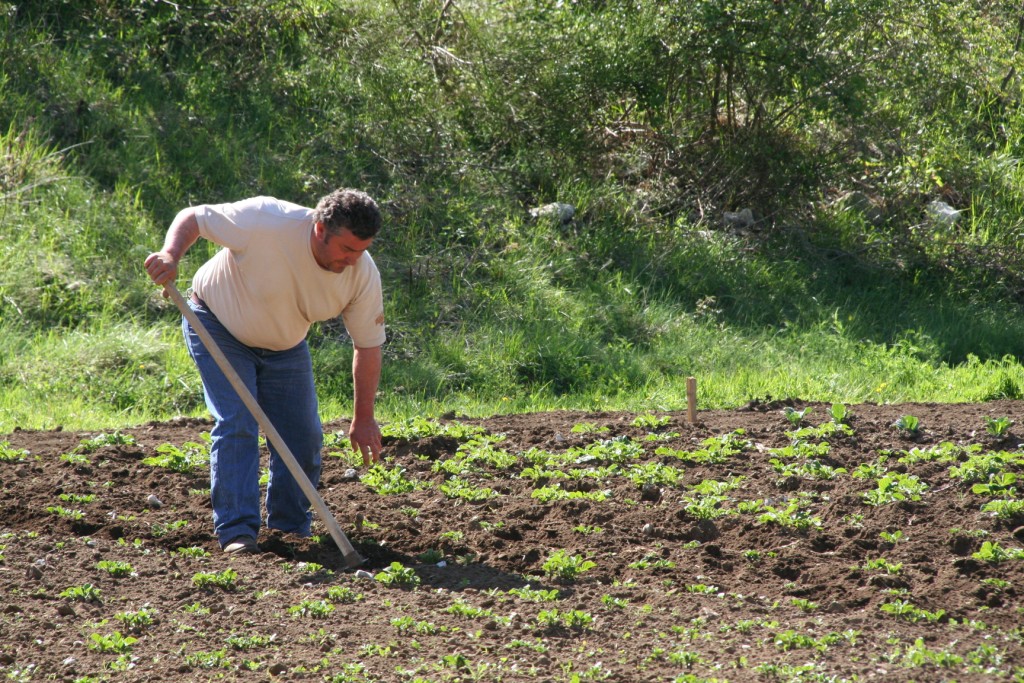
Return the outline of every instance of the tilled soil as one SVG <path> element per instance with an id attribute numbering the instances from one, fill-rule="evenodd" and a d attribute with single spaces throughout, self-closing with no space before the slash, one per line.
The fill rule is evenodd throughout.
<path id="1" fill-rule="evenodd" d="M 135 680 L 516 681 L 1024 681 L 1024 518 L 982 511 L 987 502 L 1024 498 L 1024 483 L 986 479 L 985 463 L 1018 476 L 1024 468 L 1023 427 L 993 436 L 985 418 L 1024 421 L 1024 401 L 971 405 L 849 405 L 848 432 L 825 433 L 829 405 L 792 403 L 789 408 L 810 410 L 796 426 L 779 403 L 756 403 L 734 411 L 701 411 L 692 425 L 684 413 L 657 413 L 637 427 L 636 414 L 559 412 L 431 421 L 472 426 L 505 438 L 474 447 L 455 432 L 385 439 L 385 470 L 417 488 L 407 492 L 379 495 L 342 451 L 326 447 L 321 495 L 365 561 L 358 572 L 345 568 L 340 552 L 319 521 L 312 540 L 261 534 L 261 555 L 225 556 L 213 534 L 204 468 L 182 472 L 142 463 L 162 446 L 200 443 L 211 423 L 190 418 L 123 429 L 124 443 L 89 447 L 100 433 L 16 431 L 0 437 L 9 461 L 0 462 L 0 673 L 12 680 Z M 917 500 L 898 485 L 879 491 L 884 475 L 908 475 L 927 487 Z M 919 418 L 917 433 L 892 426 L 902 415 Z M 328 436 L 345 432 L 347 423 L 327 424 Z M 492 457 L 465 457 L 488 447 Z"/>

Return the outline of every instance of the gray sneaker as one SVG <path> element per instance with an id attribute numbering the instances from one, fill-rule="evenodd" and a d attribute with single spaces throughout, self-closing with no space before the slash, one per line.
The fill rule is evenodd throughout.
<path id="1" fill-rule="evenodd" d="M 256 542 L 255 538 L 251 536 L 241 536 L 234 539 L 223 547 L 223 552 L 231 554 L 253 554 L 261 552 L 259 547 Z"/>

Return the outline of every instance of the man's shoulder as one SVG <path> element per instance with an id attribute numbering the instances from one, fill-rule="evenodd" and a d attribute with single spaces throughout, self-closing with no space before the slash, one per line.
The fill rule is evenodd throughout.
<path id="1" fill-rule="evenodd" d="M 261 213 L 290 218 L 305 220 L 312 216 L 313 210 L 295 203 L 269 196 L 256 196 L 245 199 L 217 204 L 204 204 L 197 207 L 197 212 L 208 213 L 217 213 L 228 216 L 249 213 Z"/>

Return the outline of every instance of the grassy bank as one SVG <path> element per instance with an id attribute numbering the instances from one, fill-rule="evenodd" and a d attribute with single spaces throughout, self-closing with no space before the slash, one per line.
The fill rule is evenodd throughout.
<path id="1" fill-rule="evenodd" d="M 379 197 L 388 218 L 373 252 L 385 280 L 389 338 L 379 406 L 382 419 L 453 412 L 474 415 L 562 408 L 664 410 L 685 408 L 685 377 L 698 377 L 701 408 L 736 406 L 768 395 L 843 402 L 976 401 L 1021 396 L 1022 276 L 1020 208 L 1024 203 L 1015 7 L 844 2 L 804 13 L 751 3 L 736 14 L 711 0 L 697 3 L 507 4 L 499 8 L 452 4 L 287 2 L 237 5 L 45 3 L 13 7 L 0 18 L 0 260 L 0 433 L 23 428 L 104 428 L 203 412 L 201 386 L 181 344 L 176 312 L 147 281 L 141 265 L 181 206 L 268 193 L 307 203 L 338 185 L 359 186 Z M 323 323 L 311 335 L 325 419 L 349 414 L 351 349 L 339 324 Z M 556 200 L 576 207 L 571 222 L 531 217 L 530 209 Z M 184 265 L 180 288 L 212 249 L 200 243 Z M 945 222 L 927 207 L 939 200 L 960 213 Z M 722 219 L 750 208 L 751 222 Z"/>

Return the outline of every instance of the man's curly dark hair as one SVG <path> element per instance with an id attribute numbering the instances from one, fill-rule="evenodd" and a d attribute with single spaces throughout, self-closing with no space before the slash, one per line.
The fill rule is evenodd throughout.
<path id="1" fill-rule="evenodd" d="M 343 188 L 334 191 L 320 199 L 314 211 L 314 220 L 323 223 L 328 233 L 334 235 L 340 234 L 343 229 L 348 229 L 358 238 L 364 240 L 375 237 L 380 230 L 382 219 L 377 203 L 367 194 L 359 190 Z"/>

